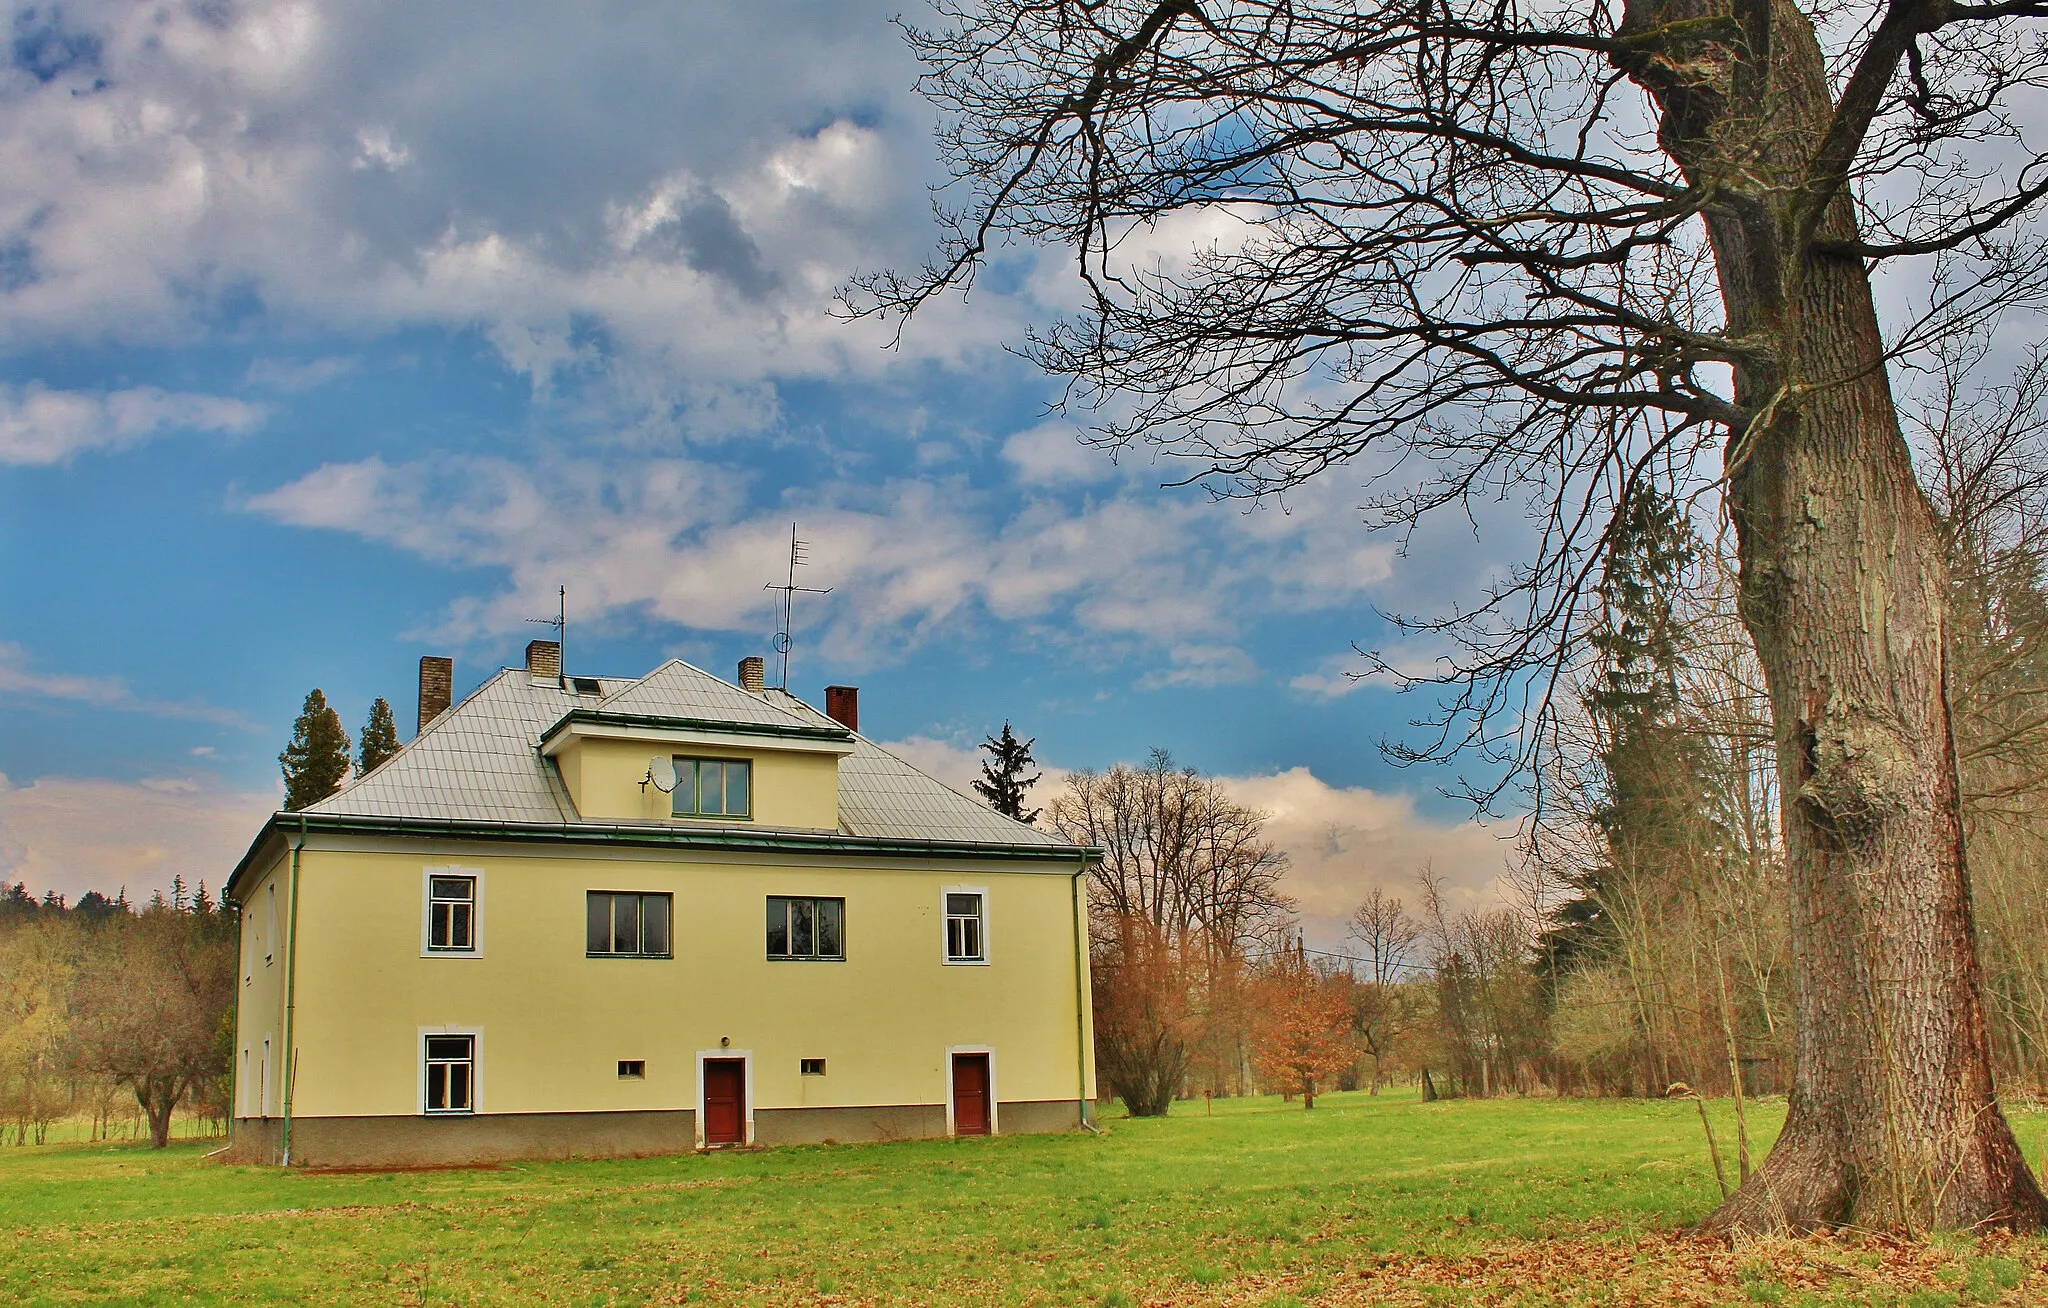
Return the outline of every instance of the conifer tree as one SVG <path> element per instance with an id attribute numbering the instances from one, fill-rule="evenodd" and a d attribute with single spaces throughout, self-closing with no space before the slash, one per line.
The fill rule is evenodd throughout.
<path id="1" fill-rule="evenodd" d="M 1006 720 L 999 736 L 988 737 L 980 748 L 991 757 L 982 763 L 982 777 L 972 784 L 996 812 L 1026 823 L 1034 822 L 1042 810 L 1033 809 L 1026 813 L 1023 807 L 1027 790 L 1041 779 L 1042 773 L 1023 774 L 1035 765 L 1031 750 L 1036 738 L 1020 741 L 1014 736 L 1010 723 Z"/>
<path id="2" fill-rule="evenodd" d="M 350 742 L 336 712 L 327 702 L 322 691 L 316 688 L 309 693 L 294 726 L 292 740 L 279 756 L 286 788 L 285 809 L 299 810 L 334 793 L 348 774 Z"/>
<path id="3" fill-rule="evenodd" d="M 1550 981 L 1580 965 L 1596 962 L 1614 945 L 1606 898 L 1631 880 L 1670 871 L 1718 843 L 1712 832 L 1701 745 L 1679 702 L 1678 677 L 1687 641 L 1678 598 L 1700 545 L 1676 502 L 1654 490 L 1639 489 L 1620 506 L 1597 591 L 1602 614 L 1588 641 L 1599 657 L 1600 675 L 1582 694 L 1598 735 L 1598 763 L 1606 794 L 1594 819 L 1605 841 L 1607 858 L 1576 877 L 1578 894 L 1555 909 L 1552 925 L 1540 943 Z"/>
<path id="4" fill-rule="evenodd" d="M 358 776 L 367 774 L 397 753 L 399 746 L 391 707 L 382 696 L 374 700 L 360 738 L 357 771 Z"/>

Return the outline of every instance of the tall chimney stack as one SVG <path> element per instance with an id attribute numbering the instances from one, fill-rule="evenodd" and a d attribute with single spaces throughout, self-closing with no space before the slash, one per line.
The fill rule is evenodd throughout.
<path id="1" fill-rule="evenodd" d="M 534 640 L 529 643 L 526 650 L 526 668 L 530 676 L 538 678 L 542 677 L 559 682 L 561 677 L 561 656 L 560 644 L 554 641 Z"/>
<path id="2" fill-rule="evenodd" d="M 833 685 L 825 687 L 825 707 L 826 715 L 851 731 L 858 732 L 858 687 Z"/>
<path id="3" fill-rule="evenodd" d="M 449 709 L 452 703 L 452 658 L 440 656 L 423 656 L 419 662 L 418 723 L 417 731 L 421 731 L 438 716 Z"/>
<path id="4" fill-rule="evenodd" d="M 765 688 L 765 662 L 761 656 L 746 656 L 739 661 L 737 675 L 739 688 L 754 693 L 762 693 Z"/>

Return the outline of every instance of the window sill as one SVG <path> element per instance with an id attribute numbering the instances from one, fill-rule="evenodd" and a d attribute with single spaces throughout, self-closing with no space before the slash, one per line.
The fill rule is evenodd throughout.
<path id="1" fill-rule="evenodd" d="M 651 961 L 672 960 L 675 956 L 671 953 L 654 954 L 642 953 L 592 952 L 586 951 L 586 959 L 602 959 L 640 961 Z"/>
<path id="2" fill-rule="evenodd" d="M 846 961 L 845 955 L 835 956 L 820 956 L 766 955 L 766 961 L 777 963 L 811 963 L 815 962 L 832 963 L 842 963 Z"/>
<path id="3" fill-rule="evenodd" d="M 731 823 L 735 822 L 750 823 L 755 820 L 752 814 L 673 814 L 667 815 L 668 820 L 679 822 L 718 823 Z"/>
<path id="4" fill-rule="evenodd" d="M 443 1118 L 473 1116 L 478 1115 L 474 1109 L 449 1109 L 439 1110 L 427 1109 L 422 1112 L 422 1116 L 433 1118 Z"/>
<path id="5" fill-rule="evenodd" d="M 964 958 L 948 958 L 943 961 L 945 966 L 954 967 L 989 967 L 989 960 L 985 958 L 968 959 Z"/>
<path id="6" fill-rule="evenodd" d="M 466 950 L 448 950 L 426 949 L 420 952 L 420 957 L 424 959 L 478 959 L 484 956 L 482 949 Z"/>

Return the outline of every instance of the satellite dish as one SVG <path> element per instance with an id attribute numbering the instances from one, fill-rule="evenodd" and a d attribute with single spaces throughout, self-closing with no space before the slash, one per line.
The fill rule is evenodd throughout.
<path id="1" fill-rule="evenodd" d="M 656 788 L 664 793 L 672 793 L 678 783 L 673 758 L 666 756 L 656 756 L 650 760 L 647 776 L 643 783 L 652 782 Z"/>

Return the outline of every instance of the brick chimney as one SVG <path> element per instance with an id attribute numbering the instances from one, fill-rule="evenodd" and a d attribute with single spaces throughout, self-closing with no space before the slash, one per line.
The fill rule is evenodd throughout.
<path id="1" fill-rule="evenodd" d="M 560 643 L 552 641 L 535 640 L 528 643 L 526 650 L 526 668 L 530 676 L 541 677 L 560 682 L 561 672 Z"/>
<path id="2" fill-rule="evenodd" d="M 747 656 L 739 661 L 737 675 L 737 683 L 741 689 L 755 693 L 762 693 L 765 688 L 765 664 L 762 656 Z"/>
<path id="3" fill-rule="evenodd" d="M 858 732 L 858 687 L 833 685 L 825 687 L 825 711 L 827 716 L 852 731 Z"/>
<path id="4" fill-rule="evenodd" d="M 422 656 L 419 665 L 418 705 L 418 730 L 422 730 L 439 715 L 450 708 L 452 701 L 452 658 L 440 656 Z"/>

